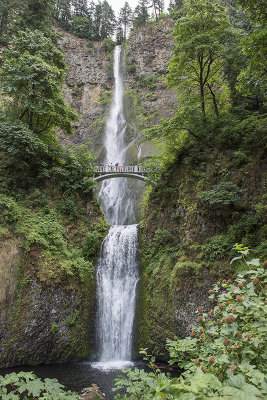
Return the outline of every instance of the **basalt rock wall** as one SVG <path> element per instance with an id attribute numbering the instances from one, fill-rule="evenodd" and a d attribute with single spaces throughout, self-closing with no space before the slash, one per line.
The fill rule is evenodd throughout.
<path id="1" fill-rule="evenodd" d="M 167 66 L 172 54 L 173 40 L 171 34 L 173 27 L 173 20 L 169 18 L 164 18 L 156 24 L 152 24 L 132 32 L 127 44 L 123 45 L 124 85 L 125 92 L 124 101 L 124 110 L 127 122 L 128 162 L 134 162 L 153 151 L 153 146 L 143 139 L 143 131 L 161 119 L 173 115 L 175 108 L 175 95 L 173 91 L 168 89 L 165 81 Z M 103 146 L 105 123 L 112 95 L 113 81 L 113 51 L 107 51 L 101 42 L 94 42 L 92 47 L 88 48 L 87 40 L 78 38 L 70 33 L 57 29 L 61 36 L 58 44 L 64 53 L 68 69 L 67 77 L 64 87 L 64 94 L 66 101 L 74 107 L 80 116 L 79 121 L 74 124 L 75 134 L 70 137 L 60 136 L 61 142 L 65 144 L 72 143 L 76 144 L 87 143 L 89 148 L 95 151 L 96 155 L 100 161 L 104 158 Z"/>

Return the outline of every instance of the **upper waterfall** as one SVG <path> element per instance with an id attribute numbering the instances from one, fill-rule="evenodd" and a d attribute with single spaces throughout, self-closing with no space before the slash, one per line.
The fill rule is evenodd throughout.
<path id="1" fill-rule="evenodd" d="M 116 163 L 123 165 L 126 161 L 126 156 L 127 144 L 125 138 L 127 125 L 126 124 L 123 107 L 123 83 L 121 67 L 121 60 L 122 54 L 120 45 L 115 47 L 114 54 L 114 88 L 112 102 L 106 123 L 104 145 L 106 151 L 105 164 L 115 165 Z M 99 196 L 101 199 L 102 208 L 110 224 L 115 225 L 121 225 L 135 223 L 134 205 L 132 201 L 127 178 L 115 178 L 112 182 L 108 181 L 103 182 L 100 189 Z"/>

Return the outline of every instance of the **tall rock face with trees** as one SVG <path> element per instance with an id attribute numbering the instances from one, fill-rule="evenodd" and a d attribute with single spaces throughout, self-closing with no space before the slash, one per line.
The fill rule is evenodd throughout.
<path id="1" fill-rule="evenodd" d="M 262 49 L 257 39 L 265 34 L 261 23 L 262 13 L 256 27 L 250 27 L 253 33 L 244 37 L 244 31 L 248 25 L 248 15 L 243 14 L 241 9 L 225 10 L 220 4 L 202 0 L 186 1 L 173 31 L 175 44 L 167 78 L 169 85 L 177 91 L 177 107 L 172 117 L 164 120 L 158 125 L 148 130 L 147 137 L 154 141 L 164 142 L 166 147 L 151 165 L 161 165 L 160 173 L 144 204 L 144 216 L 140 225 L 141 237 L 141 247 L 140 252 L 142 269 L 141 292 L 138 314 L 138 347 L 148 347 L 150 352 L 164 358 L 166 338 L 176 336 L 183 337 L 189 334 L 196 321 L 197 307 L 209 309 L 208 291 L 216 281 L 231 278 L 237 271 L 228 263 L 234 255 L 233 247 L 236 242 L 253 249 L 253 255 L 263 260 L 266 256 L 266 196 L 264 186 L 266 175 L 266 160 L 264 156 L 264 143 L 266 139 L 266 113 L 264 93 L 265 79 L 262 73 Z M 253 42 L 257 56 L 250 54 L 250 47 Z M 242 17 L 236 18 L 237 10 Z M 239 34 L 242 25 L 243 34 Z M 255 79 L 255 85 L 249 85 Z"/>
<path id="2" fill-rule="evenodd" d="M 123 46 L 125 59 L 124 82 L 125 89 L 124 104 L 127 125 L 129 160 L 142 161 L 152 170 L 153 187 L 149 188 L 143 202 L 143 214 L 140 226 L 140 255 L 142 279 L 140 284 L 136 323 L 137 345 L 146 347 L 158 357 L 166 358 L 165 343 L 167 337 L 185 336 L 194 324 L 197 306 L 209 307 L 207 291 L 218 279 L 230 277 L 237 272 L 229 263 L 235 241 L 253 249 L 255 258 L 264 255 L 264 224 L 266 220 L 266 198 L 263 191 L 265 164 L 263 152 L 264 146 L 266 79 L 264 73 L 265 12 L 261 0 L 233 2 L 198 0 L 171 1 L 170 10 L 175 20 L 169 17 L 157 18 L 162 1 L 149 2 L 141 0 L 130 19 L 128 5 L 122 8 L 117 39 L 121 43 L 132 25 L 136 28 Z M 110 37 L 115 31 L 112 10 L 106 1 L 88 6 L 83 0 L 75 1 L 72 9 L 69 1 L 42 2 L 37 10 L 35 0 L 0 5 L 0 24 L 1 42 L 6 45 L 11 34 L 28 27 L 31 31 L 17 35 L 1 59 L 1 82 L 0 145 L 1 154 L 0 197 L 1 242 L 0 247 L 0 273 L 3 278 L 0 284 L 0 358 L 3 366 L 31 363 L 62 361 L 86 357 L 93 348 L 94 261 L 107 227 L 93 194 L 94 185 L 92 181 L 93 158 L 88 152 L 88 146 L 101 159 L 104 128 L 113 84 L 112 63 L 114 44 Z M 51 7 L 62 28 L 57 28 L 60 38 L 51 29 Z M 148 5 L 153 5 L 157 22 L 148 21 Z M 41 32 L 32 32 L 39 17 Z M 54 131 L 58 132 L 64 149 L 59 144 Z M 57 41 L 65 57 L 54 45 Z"/>
<path id="3" fill-rule="evenodd" d="M 59 44 L 64 54 L 68 70 L 63 89 L 64 97 L 69 104 L 71 104 L 80 116 L 79 121 L 73 124 L 74 130 L 74 135 L 67 137 L 64 135 L 60 134 L 61 142 L 67 144 L 84 144 L 88 142 L 89 146 L 95 153 L 97 157 L 101 155 L 103 144 L 103 136 L 105 124 L 105 119 L 112 94 L 113 60 L 112 51 L 114 47 L 113 42 L 109 40 L 102 42 L 94 42 L 88 49 L 88 40 L 80 38 L 62 30 L 57 31 L 62 35 Z"/>
<path id="4" fill-rule="evenodd" d="M 127 42 L 123 47 L 124 67 L 124 110 L 127 121 L 127 136 L 130 144 L 128 158 L 136 162 L 138 156 L 145 157 L 154 151 L 154 146 L 142 136 L 144 129 L 159 122 L 163 118 L 171 116 L 174 112 L 176 105 L 176 97 L 173 90 L 167 88 L 166 79 L 167 67 L 172 55 L 173 39 L 171 34 L 174 24 L 172 18 L 164 18 L 156 24 L 145 26 L 132 32 Z M 59 45 L 64 54 L 68 68 L 64 89 L 64 96 L 67 102 L 72 105 L 80 116 L 80 120 L 74 123 L 75 134 L 70 137 L 60 135 L 61 141 L 65 143 L 88 143 L 90 148 L 94 150 L 97 158 L 103 159 L 103 145 L 105 121 L 112 94 L 113 78 L 113 53 L 114 45 L 109 38 L 101 42 L 94 42 L 89 50 L 87 40 L 78 38 L 70 33 L 58 30 L 62 37 L 59 41 Z"/>
<path id="5" fill-rule="evenodd" d="M 106 222 L 93 193 L 94 183 L 92 179 L 93 157 L 84 146 L 62 149 L 55 132 L 60 128 L 66 135 L 74 132 L 71 123 L 77 119 L 77 113 L 66 104 L 62 95 L 62 85 L 65 78 L 66 68 L 63 54 L 43 32 L 27 29 L 16 34 L 1 55 L 1 77 L 0 150 L 1 154 L 0 195 L 0 304 L 0 367 L 45 363 L 84 358 L 93 350 L 94 290 L 94 261 L 107 230 Z"/>

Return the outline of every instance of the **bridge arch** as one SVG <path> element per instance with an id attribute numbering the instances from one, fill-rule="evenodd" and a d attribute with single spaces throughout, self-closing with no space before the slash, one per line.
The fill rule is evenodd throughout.
<path id="1" fill-rule="evenodd" d="M 95 176 L 94 175 L 94 180 L 98 182 L 101 181 L 114 178 L 119 178 L 123 177 L 131 178 L 152 183 L 146 176 L 139 174 L 132 173 L 128 172 L 112 172 L 101 175 Z"/>

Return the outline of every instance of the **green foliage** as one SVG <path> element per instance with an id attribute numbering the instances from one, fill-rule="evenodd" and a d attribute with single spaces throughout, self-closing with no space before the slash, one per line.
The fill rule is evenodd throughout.
<path id="1" fill-rule="evenodd" d="M 111 53 L 114 49 L 115 47 L 115 43 L 112 39 L 108 38 L 105 38 L 102 42 L 101 47 L 102 45 L 103 50 L 107 53 Z"/>
<path id="2" fill-rule="evenodd" d="M 17 176 L 20 182 L 20 186 L 24 184 L 29 185 L 34 180 L 39 181 L 49 176 L 49 167 L 52 160 L 52 155 L 48 145 L 42 141 L 39 137 L 33 135 L 27 126 L 21 122 L 8 120 L 8 121 L 0 123 L 0 148 L 2 155 L 0 162 L 0 166 L 4 169 L 7 175 L 12 177 Z"/>
<path id="3" fill-rule="evenodd" d="M 80 314 L 79 310 L 76 309 L 71 317 L 69 317 L 66 321 L 67 325 L 71 327 L 74 326 L 75 326 L 76 323 L 78 319 Z"/>
<path id="4" fill-rule="evenodd" d="M 54 134 L 45 135 L 40 137 L 33 134 L 23 122 L 8 120 L 0 124 L 0 150 L 2 154 L 0 165 L 4 172 L 0 179 L 3 183 L 10 178 L 11 186 L 23 188 L 28 188 L 37 183 L 39 184 L 50 178 L 52 182 L 57 182 L 59 188 L 69 194 L 67 198 L 62 198 L 61 202 L 58 206 L 63 213 L 69 212 L 73 215 L 77 214 L 75 192 L 78 191 L 85 193 L 91 193 L 94 183 L 92 178 L 94 161 L 94 156 L 89 153 L 86 146 L 82 146 L 74 148 L 62 148 Z"/>
<path id="5" fill-rule="evenodd" d="M 229 257 L 229 254 L 231 254 L 232 246 L 233 241 L 228 237 L 224 235 L 219 235 L 208 239 L 206 244 L 201 245 L 201 250 L 206 261 L 215 261 L 218 259 L 225 259 Z"/>
<path id="6" fill-rule="evenodd" d="M 152 91 L 156 89 L 156 87 L 157 77 L 153 75 L 148 76 L 143 74 L 142 74 L 138 76 L 138 86 L 139 88 L 143 88 L 147 89 L 152 90 Z"/>
<path id="7" fill-rule="evenodd" d="M 226 207 L 232 207 L 240 202 L 241 198 L 242 191 L 237 185 L 230 181 L 226 182 L 222 182 L 214 186 L 214 188 L 208 191 L 203 193 L 199 196 L 200 200 L 204 203 L 209 207 L 213 209 L 223 209 Z"/>
<path id="8" fill-rule="evenodd" d="M 35 134 L 49 135 L 52 129 L 60 127 L 64 132 L 69 134 L 73 132 L 71 121 L 77 119 L 77 115 L 71 107 L 65 104 L 61 91 L 62 84 L 64 80 L 66 69 L 63 54 L 53 45 L 52 41 L 44 36 L 41 32 L 27 30 L 18 32 L 11 42 L 9 48 L 4 51 L 2 66 L 0 70 L 1 84 L 0 88 L 4 96 L 7 96 L 6 105 L 6 112 L 25 123 Z"/>
<path id="9" fill-rule="evenodd" d="M 228 232 L 231 237 L 234 241 L 239 242 L 245 243 L 250 245 L 254 245 L 257 243 L 246 243 L 246 238 L 248 240 L 253 237 L 251 236 L 254 232 L 258 232 L 259 227 L 260 225 L 260 221 L 258 217 L 258 216 L 251 212 L 247 212 L 240 216 L 238 214 L 238 218 L 236 222 L 228 228 Z"/>
<path id="10" fill-rule="evenodd" d="M 174 48 L 174 54 L 169 65 L 169 73 L 167 79 L 170 86 L 175 87 L 179 87 L 179 95 L 182 96 L 181 101 L 184 105 L 182 106 L 189 114 L 193 112 L 199 115 L 200 122 L 205 123 L 209 114 L 215 113 L 218 116 L 227 96 L 227 90 L 222 79 L 221 72 L 223 68 L 225 60 L 224 55 L 229 49 L 228 47 L 226 51 L 226 44 L 231 40 L 233 33 L 222 6 L 207 0 L 189 0 L 184 3 L 182 11 L 182 17 L 177 20 L 175 28 L 173 32 L 176 45 Z M 216 90 L 218 86 L 222 89 L 220 91 Z"/>
<path id="11" fill-rule="evenodd" d="M 71 29 L 74 34 L 81 38 L 88 38 L 88 37 L 90 34 L 90 22 L 88 19 L 88 18 L 81 16 L 74 15 L 73 14 L 72 19 Z"/>
<path id="12" fill-rule="evenodd" d="M 64 386 L 59 383 L 56 379 L 47 378 L 43 381 L 31 372 L 21 372 L 17 373 L 6 374 L 5 376 L 0 376 L 0 394 L 2 400 L 21 400 L 19 399 L 28 400 L 46 399 L 53 400 L 63 400 L 67 399 L 72 400 L 78 400 L 78 394 L 73 392 L 64 390 Z"/>
<path id="13" fill-rule="evenodd" d="M 162 246 L 164 246 L 171 242 L 172 238 L 172 234 L 167 230 L 157 229 L 155 232 L 153 239 L 153 242 L 155 246 L 157 249 L 161 247 Z"/>
<path id="14" fill-rule="evenodd" d="M 61 150 L 60 158 L 53 168 L 51 170 L 51 174 L 56 182 L 58 182 L 59 188 L 67 193 L 74 193 L 80 191 L 83 193 L 91 193 L 94 186 L 94 181 L 92 177 L 93 173 L 95 156 L 89 153 L 86 144 L 78 147 L 71 147 Z"/>
<path id="15" fill-rule="evenodd" d="M 180 378 L 171 378 L 158 370 L 155 364 L 151 373 L 137 370 L 126 370 L 126 376 L 117 377 L 114 390 L 125 388 L 127 394 L 115 396 L 117 400 L 128 399 L 158 398 L 171 400 L 195 400 L 212 398 L 218 400 L 223 397 L 235 400 L 255 400 L 266 396 L 266 385 L 264 378 L 266 359 L 266 345 L 265 338 L 267 333 L 264 288 L 266 284 L 266 274 L 263 268 L 245 270 L 239 273 L 234 281 L 228 280 L 219 281 L 209 292 L 213 307 L 210 311 L 204 311 L 202 307 L 198 307 L 197 313 L 198 326 L 193 329 L 189 337 L 184 339 L 168 340 L 168 347 L 170 352 L 171 364 L 177 363 L 184 371 Z M 247 261 L 246 257 L 250 249 L 237 244 L 235 248 L 241 255 L 232 260 L 243 259 L 249 268 L 259 266 L 259 260 L 255 259 Z M 154 363 L 153 359 L 149 360 Z"/>
<path id="16" fill-rule="evenodd" d="M 23 247 L 26 252 L 30 252 L 33 248 L 45 257 L 41 260 L 42 266 L 36 265 L 36 269 L 41 267 L 42 280 L 58 280 L 61 275 L 74 276 L 78 277 L 82 281 L 93 277 L 94 268 L 91 259 L 92 253 L 84 255 L 84 250 L 79 246 L 75 247 L 66 241 L 66 231 L 54 210 L 40 203 L 39 208 L 31 209 L 28 197 L 23 204 L 23 201 L 17 201 L 13 198 L 5 195 L 0 195 L 0 208 L 1 216 L 0 221 L 15 231 L 16 234 L 23 239 Z M 96 233 L 98 240 L 94 245 L 95 252 L 97 252 L 104 237 L 105 231 L 105 220 L 91 226 L 91 231 Z"/>
<path id="17" fill-rule="evenodd" d="M 104 235 L 107 233 L 108 226 L 106 222 L 104 221 L 99 222 L 101 223 L 96 223 L 92 225 L 91 225 L 90 229 L 86 235 L 83 244 L 83 256 L 87 259 L 98 254 Z"/>
<path id="18" fill-rule="evenodd" d="M 52 334 L 56 334 L 59 330 L 59 328 L 56 322 L 52 322 L 51 327 L 51 332 Z"/>

